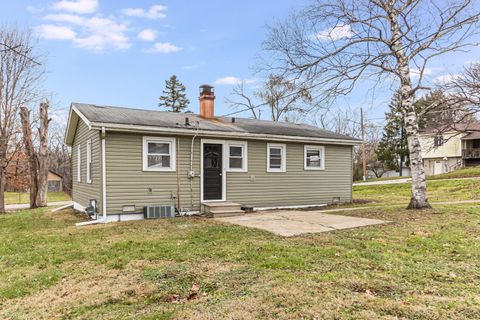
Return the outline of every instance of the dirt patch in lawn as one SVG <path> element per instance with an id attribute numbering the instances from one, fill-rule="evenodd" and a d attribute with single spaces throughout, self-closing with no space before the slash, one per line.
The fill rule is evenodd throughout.
<path id="1" fill-rule="evenodd" d="M 74 267 L 84 271 L 74 277 L 65 277 L 60 280 L 59 283 L 35 294 L 9 301 L 9 303 L 2 306 L 1 314 L 7 318 L 20 310 L 31 318 L 40 319 L 45 319 L 58 318 L 67 316 L 72 307 L 80 307 L 104 303 L 109 301 L 122 300 L 133 302 L 137 301 L 149 295 L 154 291 L 154 287 L 150 284 L 141 280 L 142 270 L 142 263 L 135 262 L 128 265 L 128 267 L 121 270 L 110 269 L 100 266 L 86 263 Z"/>

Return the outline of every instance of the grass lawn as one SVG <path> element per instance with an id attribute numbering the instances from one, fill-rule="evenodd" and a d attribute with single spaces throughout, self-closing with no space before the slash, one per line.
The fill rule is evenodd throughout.
<path id="1" fill-rule="evenodd" d="M 475 167 L 461 168 L 451 172 L 436 175 L 427 177 L 427 180 L 451 179 L 461 178 L 480 177 L 480 166 Z M 411 178 L 407 176 L 397 176 L 395 177 L 385 177 L 368 179 L 367 182 L 382 181 L 389 180 L 406 179 Z M 359 183 L 364 182 L 361 180 L 355 181 Z"/>
<path id="2" fill-rule="evenodd" d="M 5 202 L 7 205 L 12 204 L 22 204 L 29 203 L 29 193 L 23 192 L 6 192 L 5 195 Z M 70 196 L 67 194 L 63 192 L 51 192 L 47 194 L 47 198 L 48 202 L 68 201 L 71 200 Z"/>
<path id="3" fill-rule="evenodd" d="M 165 220 L 128 222 L 77 228 L 72 224 L 83 219 L 69 211 L 53 213 L 48 209 L 27 210 L 0 216 L 0 318 L 15 319 L 223 319 L 480 319 L 480 205 L 471 205 L 438 206 L 433 210 L 417 212 L 391 207 L 360 210 L 343 214 L 391 220 L 391 224 L 288 238 L 283 238 L 263 231 L 225 224 L 202 218 L 180 218 Z M 395 190 L 355 188 L 355 197 L 389 198 L 384 193 L 391 192 L 394 203 L 405 202 L 408 185 L 397 186 Z M 453 193 L 465 198 L 469 197 L 468 187 L 437 181 L 438 189 L 431 194 L 448 197 Z"/>
<path id="4" fill-rule="evenodd" d="M 427 181 L 428 194 L 430 202 L 437 202 L 461 200 L 480 200 L 480 180 L 474 179 L 470 180 L 460 180 L 438 181 Z M 408 203 L 411 193 L 411 183 L 400 184 L 373 185 L 367 186 L 354 186 L 354 199 L 361 199 L 373 201 L 372 205 L 401 204 Z"/>

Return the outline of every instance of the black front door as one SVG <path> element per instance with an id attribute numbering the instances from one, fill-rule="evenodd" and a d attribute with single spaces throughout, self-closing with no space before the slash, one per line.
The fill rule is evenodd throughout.
<path id="1" fill-rule="evenodd" d="M 203 194 L 204 200 L 222 200 L 222 144 L 204 144 L 203 147 L 204 148 L 203 153 Z"/>

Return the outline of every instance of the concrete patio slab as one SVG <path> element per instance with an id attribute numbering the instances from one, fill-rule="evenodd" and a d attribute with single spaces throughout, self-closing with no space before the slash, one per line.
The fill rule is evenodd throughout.
<path id="1" fill-rule="evenodd" d="M 309 233 L 318 233 L 327 232 L 335 230 L 353 228 L 388 223 L 388 221 L 339 215 L 322 213 L 322 211 L 293 211 L 274 211 L 262 213 L 254 213 L 241 216 L 231 217 L 214 218 L 214 220 L 254 228 L 265 230 L 275 234 L 287 237 Z"/>

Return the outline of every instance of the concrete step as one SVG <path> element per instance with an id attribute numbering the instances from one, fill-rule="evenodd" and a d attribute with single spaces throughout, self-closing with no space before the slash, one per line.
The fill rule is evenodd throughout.
<path id="1" fill-rule="evenodd" d="M 214 213 L 210 213 L 209 216 L 212 217 L 216 218 L 227 217 L 244 215 L 246 213 L 242 210 L 225 210 L 223 211 Z"/>
<path id="2" fill-rule="evenodd" d="M 218 202 L 214 203 L 206 203 L 202 204 L 202 211 L 206 213 L 211 213 L 209 212 L 215 213 L 224 211 L 235 210 L 241 210 L 241 205 L 236 203 L 228 202 Z"/>
<path id="3" fill-rule="evenodd" d="M 224 202 L 220 202 L 202 203 L 202 212 L 209 216 L 216 216 L 214 217 L 223 216 L 229 216 L 245 214 L 243 210 L 241 210 L 241 205 L 236 203 L 226 201 Z"/>

